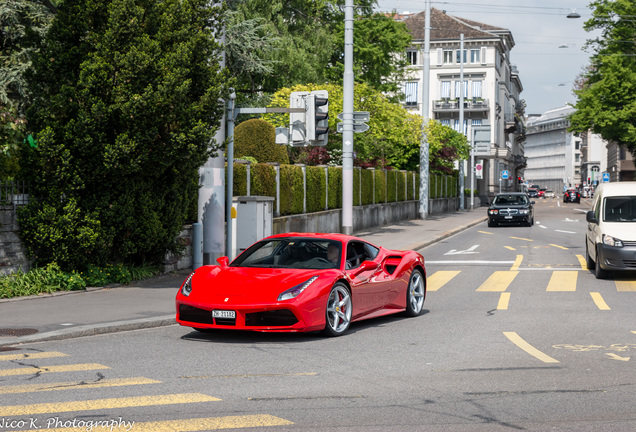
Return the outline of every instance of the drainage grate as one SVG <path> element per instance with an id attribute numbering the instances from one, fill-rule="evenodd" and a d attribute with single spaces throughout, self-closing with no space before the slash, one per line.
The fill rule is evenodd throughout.
<path id="1" fill-rule="evenodd" d="M 0 328 L 0 337 L 13 336 L 24 336 L 33 334 L 38 332 L 38 330 L 33 328 Z"/>

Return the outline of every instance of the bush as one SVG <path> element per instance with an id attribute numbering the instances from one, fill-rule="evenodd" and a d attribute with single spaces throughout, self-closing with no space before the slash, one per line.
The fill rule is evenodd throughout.
<path id="1" fill-rule="evenodd" d="M 247 157 L 252 157 L 261 163 L 274 162 L 282 164 L 289 164 L 289 158 L 287 152 L 287 146 L 275 144 L 275 127 L 261 119 L 251 119 L 241 123 L 235 128 L 234 135 L 234 158 L 239 159 Z"/>
<path id="2" fill-rule="evenodd" d="M 9 298 L 61 291 L 80 290 L 85 288 L 86 284 L 80 275 L 74 272 L 70 273 L 64 273 L 56 263 L 50 263 L 45 267 L 33 269 L 27 273 L 19 272 L 6 276 L 0 278 L 0 298 Z"/>

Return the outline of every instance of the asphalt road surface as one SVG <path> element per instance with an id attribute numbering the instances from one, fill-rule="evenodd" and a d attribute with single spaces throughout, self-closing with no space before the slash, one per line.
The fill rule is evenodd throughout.
<path id="1" fill-rule="evenodd" d="M 538 199 L 533 227 L 487 227 L 486 222 L 421 251 L 426 258 L 428 291 L 423 314 L 415 318 L 392 316 L 353 324 L 348 334 L 334 339 L 311 334 L 271 334 L 227 332 L 199 333 L 185 327 L 173 326 L 60 341 L 28 344 L 17 350 L 0 352 L 0 430 L 42 430 L 193 431 L 229 429 L 251 431 L 632 431 L 636 430 L 634 355 L 636 351 L 636 275 L 618 273 L 607 280 L 597 280 L 584 266 L 585 211 L 590 201 L 577 204 Z"/>

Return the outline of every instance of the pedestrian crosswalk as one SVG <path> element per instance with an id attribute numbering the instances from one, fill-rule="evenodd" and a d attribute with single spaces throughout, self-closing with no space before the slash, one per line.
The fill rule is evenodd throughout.
<path id="1" fill-rule="evenodd" d="M 482 282 L 475 285 L 475 292 L 494 292 L 503 293 L 509 290 L 521 272 L 542 270 L 551 273 L 545 287 L 545 292 L 576 292 L 581 272 L 588 272 L 584 257 L 577 255 L 580 266 L 555 267 L 557 266 L 529 267 L 523 268 L 521 256 L 517 256 L 516 261 L 511 261 L 492 263 L 492 265 L 510 264 L 509 270 L 495 270 Z M 430 272 L 427 278 L 427 292 L 434 292 L 450 285 L 452 280 L 459 276 L 464 270 L 440 270 Z M 623 280 L 617 279 L 613 281 L 617 292 L 636 292 L 636 280 Z M 439 261 L 432 264 L 452 265 L 453 261 Z M 427 270 L 431 270 L 431 266 L 427 266 Z M 480 265 L 488 264 L 479 262 Z M 464 262 L 458 265 L 467 264 Z"/>
<path id="2" fill-rule="evenodd" d="M 76 396 L 83 389 L 99 389 L 100 395 L 106 396 L 109 389 L 130 386 L 161 385 L 161 381 L 145 377 L 113 378 L 107 379 L 100 372 L 96 379 L 88 380 L 82 375 L 81 379 L 43 383 L 28 383 L 29 379 L 45 374 L 64 373 L 65 376 L 90 371 L 111 369 L 107 366 L 95 363 L 72 363 L 72 356 L 51 350 L 50 352 L 15 352 L 0 355 L 0 376 L 5 384 L 0 386 L 0 431 L 36 431 L 45 429 L 56 432 L 71 432 L 108 430 L 113 431 L 173 432 L 200 431 L 292 425 L 291 421 L 266 413 L 232 416 L 209 417 L 137 422 L 133 419 L 119 416 L 120 410 L 126 408 L 177 406 L 199 404 L 221 404 L 223 399 L 215 395 L 196 393 L 176 393 L 156 394 L 156 388 L 147 395 L 118 397 L 115 392 L 108 397 L 86 399 Z M 33 400 L 49 400 L 45 393 L 42 397 L 35 396 L 42 391 L 71 396 L 50 398 L 56 401 L 33 403 Z M 67 364 L 43 366 L 38 364 L 54 358 L 69 360 Z M 167 412 L 179 412 L 175 409 Z"/>

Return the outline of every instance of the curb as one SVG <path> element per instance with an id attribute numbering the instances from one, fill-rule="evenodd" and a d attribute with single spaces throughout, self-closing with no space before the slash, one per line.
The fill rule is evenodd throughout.
<path id="1" fill-rule="evenodd" d="M 68 339 L 74 338 L 126 331 L 149 328 L 167 326 L 176 324 L 175 314 L 156 317 L 107 323 L 78 326 L 73 328 L 53 331 L 44 333 L 38 333 L 22 337 L 15 337 L 4 339 L 0 338 L 0 347 L 17 345 L 29 343 Z"/>

